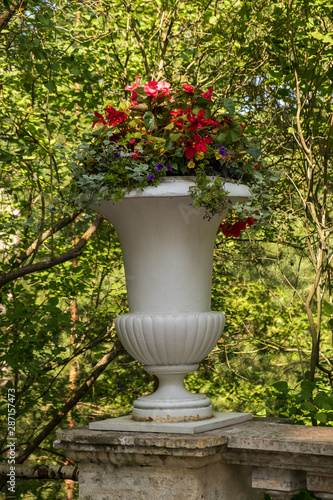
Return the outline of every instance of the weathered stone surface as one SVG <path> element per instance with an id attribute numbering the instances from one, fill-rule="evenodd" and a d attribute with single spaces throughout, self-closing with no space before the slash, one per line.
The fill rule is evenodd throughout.
<path id="1" fill-rule="evenodd" d="M 251 420 L 253 416 L 249 413 L 231 412 L 214 412 L 212 418 L 202 420 L 183 422 L 173 421 L 175 422 L 168 422 L 144 421 L 140 422 L 133 420 L 131 415 L 89 423 L 89 429 L 106 431 L 110 430 L 124 432 L 145 432 L 181 434 L 196 434 L 215 429 L 225 427 L 246 421 Z"/>
<path id="2" fill-rule="evenodd" d="M 333 467 L 330 474 L 321 474 L 309 472 L 307 474 L 307 488 L 313 491 L 317 491 L 323 493 L 329 493 L 333 495 Z"/>
<path id="3" fill-rule="evenodd" d="M 306 475 L 304 471 L 300 471 L 277 469 L 269 467 L 254 467 L 252 474 L 252 487 L 267 490 L 274 490 L 284 492 L 291 492 L 299 490 L 306 486 Z"/>
<path id="4" fill-rule="evenodd" d="M 299 493 L 299 489 L 292 491 L 285 493 L 287 492 L 281 492 L 273 490 L 265 490 L 265 493 L 269 494 L 271 496 L 272 500 L 290 500 L 295 494 Z"/>
<path id="5" fill-rule="evenodd" d="M 307 454 L 315 454 L 320 455 L 333 456 L 333 429 L 328 427 L 310 427 L 286 424 L 282 426 L 273 422 L 267 422 L 263 419 L 244 423 L 236 426 L 231 426 L 222 430 L 222 435 L 228 438 L 228 448 L 249 449 Z"/>
<path id="6" fill-rule="evenodd" d="M 106 431 L 95 431 L 84 428 L 59 431 L 55 447 L 64 450 L 68 457 L 78 461 L 80 472 L 80 500 L 148 500 L 183 500 L 186 490 L 186 500 L 261 500 L 263 491 L 271 493 L 273 500 L 287 500 L 305 484 L 305 474 L 309 489 L 319 492 L 318 498 L 333 500 L 333 432 L 333 428 L 296 426 L 264 419 L 258 419 L 220 429 L 212 430 L 195 435 Z M 253 484 L 255 488 L 251 490 L 251 475 L 253 465 Z"/>
<path id="7" fill-rule="evenodd" d="M 317 472 L 325 472 L 330 473 L 333 469 L 333 457 L 325 455 L 315 455 L 291 453 L 284 452 L 286 453 L 259 450 L 251 449 L 253 450 L 231 449 L 228 448 L 223 455 L 225 460 L 229 463 L 234 464 L 249 464 L 260 467 L 260 466 L 264 467 L 270 464 L 276 468 L 308 471 Z"/>
<path id="8" fill-rule="evenodd" d="M 94 452 L 110 453 L 131 454 L 159 455 L 164 456 L 170 455 L 175 456 L 188 456 L 203 457 L 212 455 L 220 451 L 226 447 L 227 439 L 226 437 L 209 433 L 205 433 L 194 435 L 184 435 L 152 433 L 105 431 L 90 430 L 87 426 L 82 428 L 72 429 L 57 432 L 58 440 L 54 445 L 56 448 L 65 449 L 68 453 L 71 449 L 77 453 L 82 452 L 90 452 L 92 457 Z"/>
<path id="9" fill-rule="evenodd" d="M 251 490 L 249 479 L 250 475 L 248 468 L 226 465 L 222 466 L 218 462 L 212 465 L 191 469 L 186 465 L 187 459 L 179 458 L 173 467 L 137 467 L 125 466 L 120 468 L 104 464 L 100 465 L 84 463 L 80 464 L 80 481 L 79 486 L 80 500 L 185 500 L 259 500 L 263 496 Z"/>

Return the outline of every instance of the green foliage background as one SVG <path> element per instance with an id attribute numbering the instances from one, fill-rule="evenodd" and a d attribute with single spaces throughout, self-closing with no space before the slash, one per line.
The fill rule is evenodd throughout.
<path id="1" fill-rule="evenodd" d="M 164 79 L 176 84 L 206 85 L 225 98 L 232 98 L 255 146 L 266 152 L 266 164 L 285 174 L 276 187 L 271 204 L 274 216 L 268 213 L 265 226 L 258 233 L 243 234 L 239 240 L 217 238 L 214 262 L 212 308 L 226 312 L 227 327 L 216 348 L 187 381 L 188 388 L 209 394 L 216 410 L 250 411 L 255 415 L 293 417 L 297 423 L 308 425 L 333 425 L 332 352 L 333 309 L 331 288 L 332 266 L 332 115 L 333 48 L 331 2 L 324 0 L 299 0 L 274 2 L 157 0 L 153 2 L 134 0 L 26 1 L 20 10 L 14 0 L 7 0 L 0 9 L 0 191 L 1 277 L 11 278 L 2 285 L 0 319 L 1 421 L 6 429 L 8 387 L 16 387 L 16 429 L 19 455 L 26 461 L 64 464 L 67 458 L 52 449 L 56 426 L 35 446 L 36 439 L 89 376 L 100 359 L 111 349 L 115 357 L 101 376 L 57 426 L 82 425 L 94 420 L 128 413 L 136 396 L 153 391 L 153 381 L 117 343 L 112 320 L 127 310 L 126 293 L 119 242 L 111 225 L 105 220 L 85 246 L 81 256 L 50 268 L 42 265 L 70 250 L 92 225 L 95 213 L 74 213 L 66 198 L 70 172 L 54 146 L 60 143 L 67 147 L 80 143 L 83 134 L 90 131 L 94 110 L 101 111 L 108 104 L 121 105 L 126 96 L 123 87 L 134 82 L 136 73 L 143 81 Z M 20 482 L 16 498 L 35 499 L 64 498 L 63 484 Z M 2 460 L 7 460 L 6 435 L 0 446 Z M 5 24 L 3 20 L 11 8 L 14 14 Z M 16 271 L 27 267 L 27 274 L 16 276 Z M 68 380 L 74 372 L 74 387 Z M 32 266 L 42 263 L 39 272 Z"/>

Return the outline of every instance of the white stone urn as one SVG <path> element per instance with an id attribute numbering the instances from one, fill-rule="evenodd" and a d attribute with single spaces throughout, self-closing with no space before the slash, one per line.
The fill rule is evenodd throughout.
<path id="1" fill-rule="evenodd" d="M 194 183 L 192 177 L 166 177 L 159 185 L 131 192 L 118 203 L 102 200 L 93 208 L 114 224 L 122 248 L 127 288 L 129 313 L 116 318 L 115 327 L 123 346 L 134 358 L 142 363 L 146 371 L 157 376 L 159 380 L 159 387 L 153 394 L 139 398 L 134 402 L 133 419 L 138 421 L 173 422 L 196 421 L 212 417 L 212 409 L 209 398 L 202 394 L 191 393 L 184 387 L 184 377 L 189 373 L 196 370 L 199 362 L 209 354 L 221 336 L 225 321 L 224 313 L 210 310 L 211 296 L 212 266 L 214 243 L 218 227 L 226 212 L 207 219 L 205 210 L 193 207 L 189 189 Z M 246 186 L 226 183 L 225 187 L 230 203 L 241 203 L 247 200 L 251 193 Z"/>

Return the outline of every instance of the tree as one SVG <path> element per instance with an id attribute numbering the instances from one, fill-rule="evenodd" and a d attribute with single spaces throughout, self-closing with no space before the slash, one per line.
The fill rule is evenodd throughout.
<path id="1" fill-rule="evenodd" d="M 136 73 L 142 80 L 165 79 L 177 84 L 186 83 L 214 86 L 214 91 L 233 99 L 249 133 L 267 156 L 267 164 L 286 174 L 277 186 L 272 205 L 275 215 L 255 237 L 253 233 L 234 242 L 220 239 L 217 246 L 213 301 L 217 308 L 226 309 L 230 320 L 224 340 L 188 384 L 194 388 L 203 379 L 217 404 L 227 405 L 237 393 L 238 409 L 249 409 L 247 401 L 263 415 L 264 380 L 260 372 L 264 365 L 271 381 L 281 380 L 281 369 L 292 385 L 299 377 L 323 384 L 326 395 L 333 374 L 328 342 L 332 324 L 332 255 L 329 244 L 332 237 L 332 47 L 330 5 L 324 0 L 309 3 L 305 0 L 281 1 L 268 6 L 266 2 L 222 2 L 173 0 L 141 3 L 137 0 L 29 2 L 6 1 L 0 13 L 1 46 L 0 123 L 2 274 L 2 319 L 0 364 L 5 382 L 16 388 L 17 429 L 22 460 L 44 454 L 55 457 L 51 447 L 53 424 L 66 425 L 65 411 L 71 406 L 75 422 L 85 424 L 91 411 L 98 415 L 127 413 L 142 384 L 150 380 L 120 348 L 113 334 L 113 318 L 127 309 L 119 244 L 110 225 L 92 213 L 79 212 L 67 202 L 70 171 L 54 146 L 59 143 L 68 147 L 78 143 L 91 126 L 93 110 L 102 110 L 106 104 L 120 105 L 125 96 L 124 87 L 134 81 Z M 329 408 L 324 409 L 310 386 L 313 408 L 306 413 L 316 422 L 332 421 Z M 76 360 L 79 364 L 78 393 L 71 397 L 66 390 L 70 364 Z M 108 373 L 94 388 L 94 397 L 83 395 L 89 383 L 112 360 Z M 76 323 L 74 343 L 69 342 L 73 333 L 69 307 L 73 297 L 77 297 L 79 319 Z M 223 395 L 220 388 L 221 375 L 227 380 Z M 245 399 L 239 388 L 246 377 Z M 80 255 L 77 268 L 70 261 Z M 2 444 L 2 454 L 6 457 L 6 439 Z M 206 370 L 215 361 L 216 372 Z M 230 293 L 224 292 L 225 275 Z M 131 391 L 122 390 L 130 383 Z"/>

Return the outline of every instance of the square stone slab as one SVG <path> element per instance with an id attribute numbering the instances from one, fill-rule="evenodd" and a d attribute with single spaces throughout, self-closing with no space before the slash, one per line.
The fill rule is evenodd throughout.
<path id="1" fill-rule="evenodd" d="M 123 416 L 90 423 L 89 428 L 90 430 L 121 431 L 144 432 L 178 433 L 183 434 L 194 434 L 206 431 L 221 428 L 253 419 L 251 413 L 229 412 L 215 412 L 211 418 L 204 420 L 187 422 L 175 423 L 141 422 L 132 420 L 132 415 Z"/>

